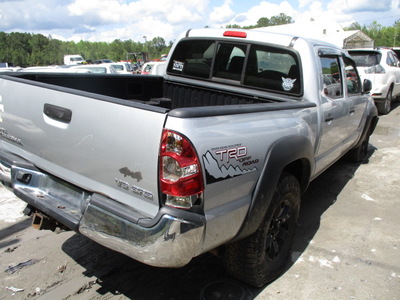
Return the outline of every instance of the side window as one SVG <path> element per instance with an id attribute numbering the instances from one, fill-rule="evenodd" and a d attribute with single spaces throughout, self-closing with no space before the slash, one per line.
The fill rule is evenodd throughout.
<path id="1" fill-rule="evenodd" d="M 345 73 L 345 78 L 347 90 L 350 95 L 353 94 L 359 94 L 361 91 L 361 83 L 356 67 L 355 62 L 354 62 L 346 57 L 343 57 L 345 65 L 345 69 L 346 75 Z"/>
<path id="2" fill-rule="evenodd" d="M 399 64 L 400 62 L 397 56 L 398 55 L 396 55 L 393 53 L 392 52 L 394 62 L 394 66 L 397 67 L 399 67 Z"/>
<path id="3" fill-rule="evenodd" d="M 341 73 L 339 61 L 339 57 L 333 56 L 322 56 L 320 58 L 322 70 L 323 82 L 324 93 L 327 97 L 335 99 L 336 98 L 341 98 L 343 95 L 343 90 L 341 80 Z"/>
<path id="4" fill-rule="evenodd" d="M 387 53 L 386 64 L 390 66 L 394 66 L 394 63 L 393 58 L 390 52 Z"/>
<path id="5" fill-rule="evenodd" d="M 398 67 L 399 60 L 398 59 L 393 53 L 389 52 L 388 53 L 387 60 L 387 64 L 394 67 Z"/>
<path id="6" fill-rule="evenodd" d="M 244 85 L 256 87 L 281 92 L 293 94 L 301 94 L 301 80 L 299 62 L 297 55 L 293 52 L 283 49 L 258 45 L 252 45 L 249 53 L 244 80 Z"/>

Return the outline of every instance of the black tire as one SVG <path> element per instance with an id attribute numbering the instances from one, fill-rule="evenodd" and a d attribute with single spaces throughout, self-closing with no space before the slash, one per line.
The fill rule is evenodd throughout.
<path id="1" fill-rule="evenodd" d="M 377 102 L 376 104 L 378 111 L 379 114 L 382 115 L 386 115 L 391 111 L 391 107 L 393 99 L 393 87 L 392 85 L 389 89 L 389 90 L 384 101 L 382 102 Z"/>
<path id="2" fill-rule="evenodd" d="M 350 150 L 347 155 L 347 159 L 351 162 L 356 163 L 360 163 L 364 161 L 367 157 L 368 153 L 369 141 L 369 135 L 367 135 L 359 146 L 355 148 Z"/>
<path id="3" fill-rule="evenodd" d="M 224 255 L 224 264 L 227 271 L 232 276 L 253 286 L 260 287 L 276 279 L 285 269 L 289 262 L 294 235 L 296 230 L 300 207 L 301 197 L 299 182 L 293 175 L 287 173 L 283 173 L 277 185 L 272 199 L 263 221 L 255 233 L 239 241 L 227 245 Z"/>

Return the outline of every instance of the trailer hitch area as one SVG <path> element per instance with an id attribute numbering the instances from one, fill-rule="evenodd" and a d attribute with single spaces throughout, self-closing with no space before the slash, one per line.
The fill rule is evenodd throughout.
<path id="1" fill-rule="evenodd" d="M 66 231 L 69 229 L 62 224 L 58 222 L 54 219 L 38 211 L 37 211 L 32 214 L 32 227 L 33 227 L 38 230 L 50 230 L 54 232 Z"/>
<path id="2" fill-rule="evenodd" d="M 56 223 L 56 222 L 46 215 L 43 214 L 39 212 L 34 212 L 32 216 L 32 227 L 39 230 L 48 230 L 55 231 L 57 226 Z"/>

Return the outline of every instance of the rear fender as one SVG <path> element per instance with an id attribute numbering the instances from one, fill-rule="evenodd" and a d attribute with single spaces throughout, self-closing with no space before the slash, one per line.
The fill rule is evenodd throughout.
<path id="1" fill-rule="evenodd" d="M 311 144 L 307 137 L 301 136 L 290 136 L 282 139 L 276 142 L 268 153 L 265 162 L 262 172 L 254 190 L 251 204 L 247 215 L 239 232 L 233 240 L 238 240 L 247 236 L 255 232 L 261 223 L 269 206 L 276 186 L 283 171 L 286 170 L 296 176 L 299 181 L 303 193 L 308 185 L 311 172 L 314 165 L 314 152 Z"/>
<path id="2" fill-rule="evenodd" d="M 363 142 L 363 141 L 373 133 L 379 120 L 377 109 L 375 105 L 372 105 L 368 115 L 366 121 L 364 128 L 359 140 L 355 146 L 354 145 L 353 149 L 359 147 Z"/>

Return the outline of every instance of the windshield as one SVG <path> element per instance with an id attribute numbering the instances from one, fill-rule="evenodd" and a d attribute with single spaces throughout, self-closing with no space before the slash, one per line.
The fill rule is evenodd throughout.
<path id="1" fill-rule="evenodd" d="M 354 51 L 349 51 L 350 54 L 354 61 L 356 62 L 357 66 L 365 67 L 369 67 L 374 66 L 379 64 L 382 56 L 379 52 L 371 51 L 370 52 L 366 51 L 360 51 L 358 52 Z"/>

